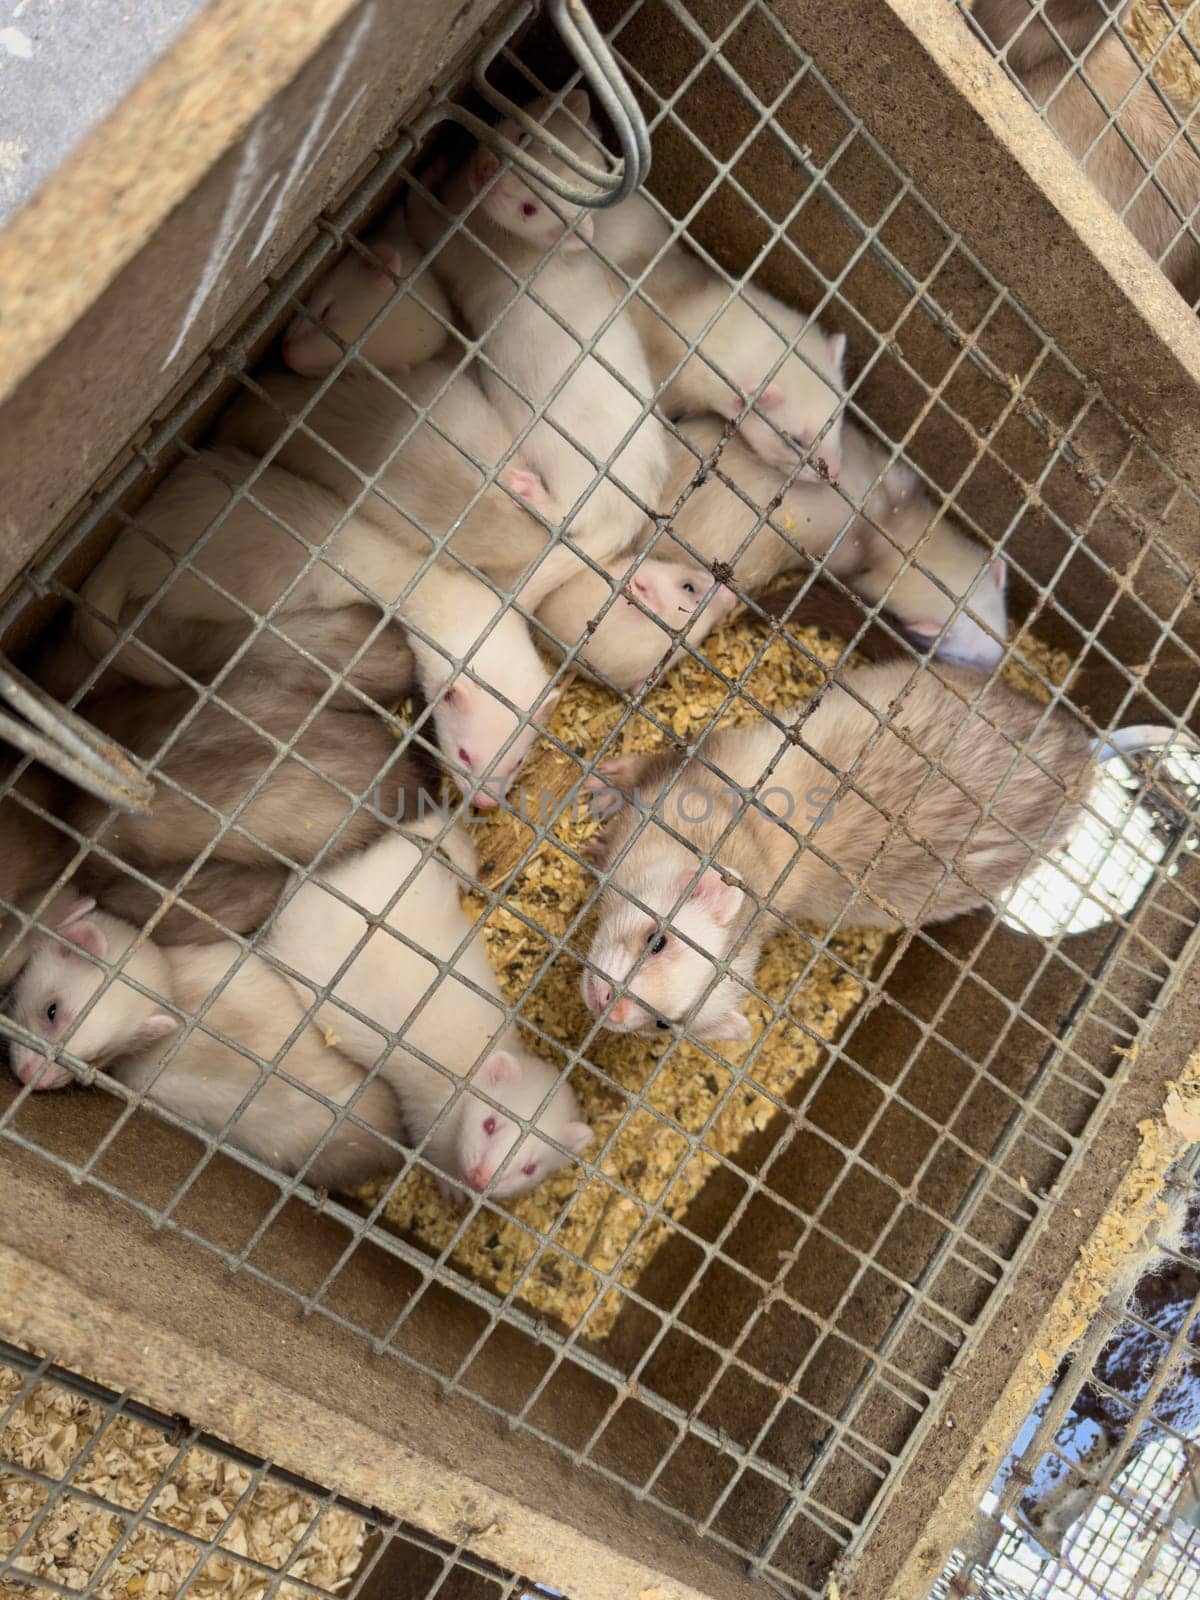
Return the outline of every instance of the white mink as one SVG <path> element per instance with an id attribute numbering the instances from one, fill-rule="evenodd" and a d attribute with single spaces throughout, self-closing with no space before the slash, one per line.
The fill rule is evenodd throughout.
<path id="1" fill-rule="evenodd" d="M 914 641 L 950 661 L 989 670 L 1002 659 L 1007 631 L 1006 563 L 967 534 L 949 515 L 940 515 L 911 468 L 901 461 L 889 466 L 886 449 L 848 421 L 843 430 L 843 466 L 837 485 L 792 483 L 763 461 L 736 437 L 726 440 L 715 418 L 685 423 L 683 435 L 705 458 L 719 450 L 714 470 L 686 499 L 672 520 L 672 530 L 691 559 L 732 563 L 739 591 L 755 590 L 780 572 L 817 562 L 870 601 L 884 604 Z M 778 507 L 747 543 L 762 510 Z M 658 554 L 670 548 L 659 541 L 654 547 Z M 684 482 L 671 486 L 682 494 Z"/>
<path id="2" fill-rule="evenodd" d="M 323 329 L 333 332 L 344 346 L 353 342 L 396 295 L 395 279 L 405 280 L 422 260 L 404 225 L 402 209 L 396 209 L 381 228 L 362 241 L 367 251 L 381 264 L 377 267 L 352 247 L 320 279 L 282 337 L 283 361 L 298 374 L 317 375 L 328 373 L 342 356 L 342 349 Z M 361 346 L 361 355 L 381 372 L 400 372 L 432 357 L 445 344 L 452 313 L 444 292 L 431 271 L 424 271 L 397 300 Z"/>
<path id="3" fill-rule="evenodd" d="M 566 517 L 570 537 L 598 561 L 632 544 L 644 520 L 643 506 L 656 507 L 671 459 L 672 441 L 662 422 L 644 412 L 653 384 L 642 343 L 627 311 L 616 316 L 591 353 L 582 351 L 614 311 L 617 296 L 601 262 L 585 245 L 594 227 L 592 214 L 554 199 L 551 205 L 515 171 L 499 172 L 497 157 L 479 145 L 467 163 L 445 182 L 441 198 L 452 219 L 469 214 L 467 227 L 446 236 L 446 220 L 437 207 L 414 189 L 407 210 L 412 234 L 426 250 L 440 245 L 434 264 L 467 322 L 483 342 L 485 387 L 513 430 L 523 429 L 538 406 L 546 409 L 521 445 L 523 454 Z M 535 101 L 527 111 L 571 147 L 595 162 L 597 152 L 567 113 L 586 123 L 591 111 L 587 94 L 578 90 L 566 98 L 565 109 L 548 113 L 546 101 Z M 568 170 L 536 142 L 530 152 L 550 170 L 565 174 Z M 516 282 L 490 260 L 472 234 L 513 271 Z M 514 140 L 523 137 L 514 125 L 502 122 L 498 131 Z"/>
<path id="4" fill-rule="evenodd" d="M 1007 648 L 1007 563 L 968 534 L 948 513 L 939 511 L 910 466 L 897 461 L 883 479 L 884 504 L 871 512 L 875 526 L 860 522 L 867 555 L 862 569 L 849 582 L 864 598 L 884 604 L 897 617 L 911 638 L 944 660 L 986 671 L 998 666 Z M 883 448 L 860 436 L 879 464 L 884 458 Z"/>
<path id="5" fill-rule="evenodd" d="M 956 668 L 920 669 L 903 662 L 852 668 L 827 687 L 814 709 L 798 708 L 780 726 L 766 719 L 709 733 L 693 758 L 675 754 L 622 758 L 601 768 L 602 776 L 637 801 L 623 804 L 600 846 L 613 871 L 599 898 L 599 921 L 582 987 L 589 1008 L 617 1031 L 646 1032 L 678 1024 L 697 1038 L 745 1038 L 750 1031 L 739 1005 L 765 943 L 782 919 L 881 929 L 928 924 L 992 904 L 1025 873 L 1037 854 L 1065 843 L 1081 815 L 1092 744 L 1083 726 L 1062 709 L 1049 710 L 1008 686 Z"/>
<path id="6" fill-rule="evenodd" d="M 599 574 L 580 562 L 583 571 L 544 600 L 537 617 L 566 645 L 586 637 L 576 661 L 601 680 L 628 690 L 640 686 L 661 662 L 677 658 L 684 640 L 695 648 L 737 605 L 737 595 L 696 564 L 645 557 L 636 565 L 636 557 L 627 553 L 602 564 Z M 616 589 L 617 595 L 591 632 L 586 631 Z M 681 629 L 689 617 L 694 618 L 678 642 L 667 630 Z"/>
<path id="7" fill-rule="evenodd" d="M 258 956 L 248 955 L 165 1068 L 159 1066 L 182 1023 L 174 1010 L 193 1015 L 243 954 L 231 941 L 165 948 L 139 938 L 135 926 L 96 909 L 93 901 L 63 895 L 57 904 L 56 935 L 42 930 L 31 938 L 28 957 L 6 1006 L 9 1016 L 50 1045 L 59 1045 L 192 1123 L 286 1174 L 302 1173 L 311 1184 L 344 1189 L 399 1164 L 396 1147 L 404 1140 L 399 1104 L 384 1083 L 366 1081 L 362 1069 L 326 1043 L 320 1030 L 306 1021 L 290 983 Z M 37 1089 L 53 1089 L 72 1080 L 68 1067 L 13 1039 L 9 1057 L 14 1076 Z M 133 947 L 123 972 L 81 1017 L 107 975 L 89 956 L 113 965 Z M 349 1108 L 319 1152 L 315 1149 L 334 1124 L 334 1114 L 304 1088 Z M 234 1044 L 224 1044 L 207 1029 L 221 1033 Z"/>
<path id="8" fill-rule="evenodd" d="M 433 707 L 439 747 L 456 784 L 478 807 L 495 807 L 524 761 L 539 731 L 534 717 L 545 719 L 561 695 L 561 688 L 550 688 L 550 675 L 535 649 L 528 626 L 518 612 L 481 582 L 449 563 L 435 562 L 427 567 L 410 593 L 399 602 L 399 613 L 408 625 L 418 684 Z M 419 558 L 411 559 L 414 572 L 423 565 Z"/>
<path id="9" fill-rule="evenodd" d="M 515 433 L 483 391 L 473 371 L 459 373 L 453 361 L 440 359 L 421 364 L 397 383 L 387 383 L 359 367 L 341 374 L 274 454 L 273 462 L 348 502 L 362 495 L 357 511 L 397 539 L 424 553 L 435 538 L 506 588 L 520 592 L 526 608 L 534 608 L 545 593 L 574 574 L 578 557 L 553 543 L 560 514 L 543 481 L 518 451 L 489 483 L 487 478 L 510 451 Z M 260 457 L 276 449 L 281 435 L 316 392 L 316 382 L 277 372 L 261 380 L 266 399 L 250 393 L 242 397 L 221 425 L 221 438 Z"/>
<path id="10" fill-rule="evenodd" d="M 680 241 L 670 242 L 671 228 L 644 196 L 637 195 L 598 215 L 596 245 L 632 278 L 654 263 L 629 308 L 646 348 L 655 391 L 662 389 L 661 406 L 674 419 L 714 412 L 729 421 L 739 416 L 749 400 L 754 402 L 739 424 L 739 433 L 763 460 L 784 471 L 793 471 L 820 434 L 820 442 L 799 472 L 808 480 L 836 477 L 841 469 L 841 418 L 846 340 L 843 334 L 830 335 L 820 325 L 753 283 L 733 288 Z"/>
<path id="11" fill-rule="evenodd" d="M 410 637 L 418 682 L 433 706 L 439 744 L 457 782 L 483 805 L 494 804 L 537 735 L 527 716 L 557 699 L 522 618 L 456 563 L 431 562 L 360 514 L 349 517 L 326 551 L 293 586 L 284 609 L 345 607 L 361 601 L 361 591 L 335 568 L 340 567 L 414 630 Z M 177 552 L 185 553 L 217 515 L 228 512 L 193 564 L 259 615 L 272 607 L 302 570 L 308 553 L 275 519 L 316 545 L 346 516 L 340 500 L 279 467 L 268 465 L 250 489 L 253 499 L 238 498 L 217 473 L 236 483 L 254 470 L 254 457 L 224 445 L 180 464 L 141 511 L 137 520 Z M 170 562 L 132 527 L 127 529 L 84 586 L 84 599 L 119 623 L 169 575 Z M 198 575 L 181 573 L 156 597 L 154 614 L 160 627 L 172 619 L 228 621 L 239 613 Z M 97 653 L 107 647 L 110 630 L 81 610 L 76 621 L 83 644 Z M 127 648 L 119 659 L 124 670 L 145 680 L 153 664 L 142 652 Z M 456 661 L 469 669 L 461 677 Z"/>
<path id="12" fill-rule="evenodd" d="M 316 987 L 332 985 L 330 997 L 317 1011 L 317 1024 L 336 1031 L 342 1049 L 365 1068 L 380 1062 L 379 1073 L 398 1097 L 410 1138 L 453 1188 L 487 1189 L 494 1198 L 507 1198 L 529 1189 L 585 1149 L 592 1137 L 569 1084 L 548 1064 L 529 1054 L 506 1019 L 479 925 L 473 929 L 458 901 L 458 879 L 435 854 L 425 859 L 414 840 L 398 832 L 303 885 L 275 921 L 265 945 L 268 951 Z M 452 829 L 444 841 L 461 860 L 464 838 Z M 516 1117 L 535 1124 L 538 1131 L 522 1134 Z M 468 1080 L 481 1094 L 455 1092 Z M 307 1002 L 310 989 L 295 979 Z"/>
<path id="13" fill-rule="evenodd" d="M 594 215 L 593 242 L 609 264 L 618 268 L 631 280 L 637 280 L 652 266 L 665 259 L 669 250 L 682 247 L 673 238 L 673 227 L 656 204 L 642 190 L 637 190 L 618 204 L 597 209 Z"/>

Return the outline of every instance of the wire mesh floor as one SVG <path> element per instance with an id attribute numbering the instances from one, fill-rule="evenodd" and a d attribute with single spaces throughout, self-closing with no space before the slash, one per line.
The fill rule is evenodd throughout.
<path id="1" fill-rule="evenodd" d="M 476 1196 L 461 1217 L 437 1197 L 429 1154 L 391 1141 L 391 1178 L 346 1203 L 231 1142 L 232 1116 L 215 1133 L 76 1057 L 72 1068 L 91 1093 L 3 1089 L 0 1136 L 343 1328 L 689 1523 L 788 1593 L 818 1595 L 835 1558 L 855 1549 L 888 1487 L 936 1418 L 940 1384 L 992 1298 L 1013 1281 L 1052 1191 L 1086 1161 L 1088 1128 L 1120 1089 L 1143 1018 L 1169 996 L 1198 917 L 1189 795 L 1175 815 L 1161 758 L 1139 780 L 1157 843 L 1135 901 L 1083 932 L 1029 935 L 988 914 L 886 937 L 789 927 L 750 985 L 754 1040 L 737 1053 L 675 1035 L 649 1044 L 601 1030 L 578 997 L 598 874 L 584 852 L 597 827 L 579 786 L 602 758 L 622 751 L 698 739 L 725 713 L 781 715 L 845 668 L 841 642 L 786 627 L 747 594 L 745 612 L 636 697 L 603 683 L 566 682 L 584 639 L 571 639 L 551 682 L 566 689 L 521 780 L 526 801 L 479 825 L 480 881 L 473 890 L 508 1011 L 536 1052 L 573 1076 L 596 1135 L 582 1162 L 508 1208 Z M 1171 551 L 1171 533 L 1197 521 L 1196 493 L 1110 408 L 931 209 L 762 4 L 695 6 L 648 0 L 602 20 L 651 126 L 657 192 L 715 268 L 728 259 L 849 336 L 848 414 L 917 466 L 933 499 L 1008 563 L 1024 626 L 1009 655 L 1042 705 L 1069 708 L 1096 736 L 1138 721 L 1174 734 L 1193 723 L 1199 676 L 1192 573 Z M 10 779 L 7 805 L 32 823 L 51 816 L 58 887 L 85 863 L 138 895 L 151 934 L 198 891 L 207 865 L 322 872 L 375 782 L 348 786 L 305 741 L 345 685 L 325 672 L 294 727 L 263 730 L 229 698 L 229 726 L 265 732 L 259 787 L 286 761 L 327 779 L 339 821 L 305 860 L 263 842 L 245 802 L 199 805 L 211 824 L 206 846 L 162 880 L 121 855 L 126 821 L 104 808 L 81 827 L 30 787 L 28 762 Z M 47 595 L 87 613 L 78 591 L 103 535 L 139 522 L 147 465 L 195 456 L 195 432 L 215 394 L 262 395 L 260 377 L 237 369 L 257 334 L 302 307 L 310 255 L 81 519 L 8 607 L 7 622 Z M 70 691 L 70 704 L 94 710 L 107 668 L 174 583 L 207 582 L 196 550 L 187 554 Z M 194 678 L 150 772 L 173 793 L 170 747 L 227 686 Z M 403 140 L 339 217 L 335 234 L 399 173 L 412 148 Z M 272 514 L 301 550 L 300 576 L 326 566 L 327 546 Z M 432 719 L 417 710 L 400 743 L 431 748 Z M 455 332 L 455 360 L 489 359 L 482 341 Z M 503 612 L 537 616 L 478 571 Z M 330 1127 L 362 1119 L 327 1095 Z M 779 507 L 753 506 L 748 542 Z M 263 625 L 228 587 L 230 615 Z M 374 715 L 367 696 L 354 689 L 348 716 Z M 244 959 L 249 929 L 236 929 L 230 966 Z M 287 638 L 282 593 L 268 625 Z M 713 468 L 700 461 L 684 502 Z M 253 474 L 234 498 L 257 502 Z M 480 492 L 506 467 L 488 462 Z"/>
<path id="2" fill-rule="evenodd" d="M 230 1597 L 409 1597 L 420 1600 L 526 1600 L 539 1592 L 523 1580 L 368 1508 L 347 1500 L 142 1402 L 18 1347 L 0 1342 L 0 1592 L 6 1596 L 97 1596 Z"/>

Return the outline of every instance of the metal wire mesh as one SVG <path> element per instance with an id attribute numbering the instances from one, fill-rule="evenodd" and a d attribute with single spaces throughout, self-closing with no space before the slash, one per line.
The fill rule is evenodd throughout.
<path id="1" fill-rule="evenodd" d="M 1087 1337 L 1087 1345 L 1056 1376 L 1020 1434 L 983 1503 L 966 1555 L 961 1550 L 933 1592 L 933 1600 L 952 1596 L 1019 1597 L 1100 1597 L 1104 1600 L 1135 1600 L 1158 1595 L 1190 1596 L 1200 1592 L 1200 1542 L 1197 1537 L 1196 1427 L 1200 1372 L 1196 1359 L 1197 1311 L 1200 1307 L 1194 1175 L 1179 1174 L 1168 1191 L 1186 1211 L 1182 1232 L 1147 1269 L 1126 1301 L 1119 1293 Z"/>
<path id="2" fill-rule="evenodd" d="M 0 1342 L 0 1579 L 5 1596 L 209 1595 L 288 1596 L 411 1596 L 415 1600 L 512 1600 L 538 1593 L 527 1581 L 306 1480 L 110 1387 L 15 1346 Z"/>
<path id="3" fill-rule="evenodd" d="M 510 1214 L 524 1254 L 505 1288 L 463 1268 L 461 1248 L 484 1197 L 424 1248 L 386 1216 L 388 1195 L 430 1152 L 390 1142 L 395 1179 L 364 1212 L 319 1191 L 230 1142 L 240 1104 L 221 1128 L 202 1128 L 62 1048 L 57 1054 L 94 1092 L 79 1120 L 51 1121 L 29 1087 L 9 1092 L 0 1120 L 3 1138 L 290 1295 L 299 1303 L 690 1523 L 788 1593 L 818 1594 L 833 1558 L 859 1544 L 883 1493 L 934 1421 L 941 1376 L 1022 1262 L 1047 1198 L 1084 1160 L 1088 1125 L 1118 1091 L 1142 1017 L 1167 998 L 1197 921 L 1187 809 L 1140 900 L 1091 934 L 1030 940 L 985 921 L 904 929 L 870 973 L 833 931 L 801 934 L 803 953 L 781 989 L 753 985 L 754 1001 L 821 1053 L 814 1070 L 779 1088 L 761 1066 L 764 1034 L 736 1064 L 701 1042 L 689 1045 L 716 1086 L 696 1119 L 666 1113 L 654 1095 L 684 1044 L 676 1033 L 648 1055 L 636 1087 L 605 1074 L 598 1023 L 569 1038 L 524 999 L 506 1008 L 542 1053 L 615 1100 L 614 1116 L 582 1162 L 586 1178 L 637 1219 L 612 1250 L 564 1242 L 587 1183 L 544 1225 Z M 1136 717 L 1176 731 L 1193 720 L 1199 658 L 1189 619 L 1194 576 L 1172 551 L 1169 533 L 1196 517 L 1196 494 L 1097 394 L 918 194 L 763 4 L 749 3 L 714 19 L 669 0 L 649 0 L 612 18 L 606 31 L 685 192 L 667 213 L 705 258 L 705 219 L 728 206 L 748 244 L 729 287 L 770 267 L 805 285 L 814 315 L 850 328 L 855 374 L 845 396 L 849 416 L 887 430 L 888 453 L 915 460 L 938 501 L 1008 560 L 1034 623 L 1077 661 L 1087 698 L 1034 657 L 1030 678 L 1050 707 L 1067 706 L 1099 735 Z M 274 756 L 236 808 L 212 808 L 212 839 L 168 890 L 123 860 L 102 820 L 84 831 L 67 826 L 10 777 L 7 801 L 70 839 L 67 862 L 33 907 L 7 907 L 26 928 L 85 859 L 101 861 L 156 894 L 150 936 L 231 837 L 297 874 L 282 902 L 330 863 L 360 795 L 326 775 L 348 812 L 308 864 L 255 836 L 246 808 L 284 759 L 322 770 L 297 744 L 342 685 L 311 656 L 325 684 L 293 733 L 265 733 Z M 524 872 L 550 849 L 581 867 L 580 849 L 563 830 L 588 772 L 616 748 L 634 712 L 629 694 L 583 754 L 551 727 L 540 744 L 568 770 L 481 896 L 538 943 L 530 996 L 559 962 L 580 962 L 591 896 L 553 918 L 531 914 L 516 893 Z M 120 474 L 10 602 L 4 621 L 18 619 L 33 594 L 83 604 L 63 564 L 108 522 L 139 526 L 134 469 Z M 244 366 L 246 338 L 213 354 L 211 374 L 165 419 L 141 453 L 146 468 L 194 454 L 188 422 L 230 372 L 240 392 L 263 392 Z M 803 658 L 806 641 L 766 620 L 747 661 L 728 671 L 682 638 L 677 649 L 714 679 L 711 722 L 741 697 L 760 707 L 752 677 L 780 628 Z M 220 597 L 260 632 L 281 628 L 294 584 L 329 560 L 329 545 L 374 485 L 365 482 L 321 547 L 272 509 L 265 513 L 301 549 L 302 570 L 262 616 L 225 587 Z M 819 969 L 862 988 L 865 999 L 833 1040 L 794 1004 Z M 303 1283 L 271 1254 L 271 1238 L 296 1206 L 317 1210 L 330 1233 Z M 341 1294 L 352 1262 L 373 1249 L 389 1257 L 398 1298 L 368 1324 Z M 363 1127 L 360 1094 L 344 1105 L 290 1075 L 283 1056 L 307 1024 L 301 1019 L 274 1059 L 249 1058 L 261 1081 L 270 1075 L 322 1104 L 329 1120 L 314 1160 L 340 1127 Z M 651 1194 L 613 1161 L 623 1135 L 641 1117 L 673 1161 Z M 565 1264 L 590 1284 L 591 1303 L 569 1328 L 537 1311 L 533 1289 Z M 209 1015 L 255 943 L 234 933 L 229 969 L 162 1058 L 166 1068 L 199 1027 L 246 1055 Z M 247 1184 L 244 1234 L 232 1241 L 205 1217 L 205 1192 L 241 1168 Z M 188 1136 L 151 1184 L 126 1159 L 153 1117 Z M 338 237 L 444 114 L 436 107 L 337 215 Z M 151 764 L 154 776 L 206 704 L 246 723 L 214 680 L 187 680 L 195 698 Z M 742 1149 L 721 1148 L 714 1131 L 751 1088 L 771 1115 Z M 483 1374 L 501 1334 L 516 1332 L 535 1354 L 499 1397 Z M 152 595 L 70 698 L 79 706 L 155 605 Z M 251 332 L 300 307 L 300 274 L 282 280 Z M 667 74 L 637 30 L 667 29 L 687 70 Z M 692 1207 L 672 1204 L 671 1184 L 695 1161 L 709 1176 Z M 535 612 L 473 568 L 476 579 L 539 631 Z M 166 580 L 201 579 L 202 539 Z M 666 744 L 677 734 L 646 696 L 639 712 Z M 314 405 L 370 337 L 367 329 L 313 394 Z M 781 163 L 789 182 L 764 187 L 751 162 Z M 565 683 L 583 639 L 567 640 L 552 682 Z M 403 738 L 411 748 L 433 743 L 428 711 Z M 489 352 L 456 329 L 462 369 Z M 259 466 L 233 496 L 258 504 Z M 715 96 L 726 119 L 699 116 L 704 95 Z M 302 426 L 311 407 L 283 427 L 277 449 Z M 620 1308 L 615 1325 L 597 1320 L 606 1297 Z M 428 531 L 434 551 L 455 559 L 445 536 Z M 656 1237 L 651 1274 L 636 1252 Z M 620 305 L 645 290 L 625 276 Z M 765 44 L 771 80 L 748 45 Z M 142 988 L 121 959 L 111 974 Z M 450 664 L 471 676 L 474 649 Z M 758 530 L 772 508 L 751 506 Z"/>
<path id="4" fill-rule="evenodd" d="M 1082 168 L 1193 306 L 1199 293 L 1195 207 L 1200 200 L 1200 154 L 1190 123 L 1200 88 L 1197 12 L 1193 3 L 1168 4 L 1166 0 L 1031 0 L 980 0 L 973 6 L 954 0 L 981 44 L 993 52 Z"/>

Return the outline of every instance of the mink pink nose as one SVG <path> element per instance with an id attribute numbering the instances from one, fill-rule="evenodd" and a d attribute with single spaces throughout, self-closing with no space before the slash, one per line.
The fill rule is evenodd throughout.
<path id="1" fill-rule="evenodd" d="M 40 1080 L 33 1084 L 35 1089 L 55 1087 L 66 1079 L 66 1075 L 61 1067 L 50 1065 L 44 1056 L 26 1047 L 21 1047 L 15 1054 L 13 1060 L 14 1074 L 22 1084 L 29 1084 L 41 1074 Z"/>
<path id="2" fill-rule="evenodd" d="M 618 1025 L 630 1021 L 634 1014 L 635 1010 L 634 1004 L 627 998 L 622 998 L 613 1005 L 608 1014 L 608 1023 Z"/>
<path id="3" fill-rule="evenodd" d="M 484 1191 L 491 1175 L 490 1169 L 481 1163 L 466 1174 L 466 1180 L 471 1187 L 477 1191 Z"/>
<path id="4" fill-rule="evenodd" d="M 611 985 L 601 982 L 590 974 L 585 977 L 585 997 L 590 1010 L 597 1013 L 603 1010 L 609 1003 L 612 997 L 613 990 Z"/>

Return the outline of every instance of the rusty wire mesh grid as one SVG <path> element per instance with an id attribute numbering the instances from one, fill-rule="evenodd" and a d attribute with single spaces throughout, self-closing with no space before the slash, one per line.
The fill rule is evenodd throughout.
<path id="1" fill-rule="evenodd" d="M 0 1341 L 0 1592 L 7 1597 L 94 1596 L 230 1597 L 368 1597 L 399 1592 L 418 1600 L 517 1600 L 536 1592 L 525 1580 L 312 1483 L 138 1400 L 15 1346 Z"/>
<path id="2" fill-rule="evenodd" d="M 757 1077 L 763 1034 L 733 1069 L 720 1051 L 673 1037 L 648 1055 L 643 1082 L 623 1083 L 604 1069 L 606 1042 L 595 1023 L 568 1041 L 527 1003 L 508 1007 L 539 1049 L 616 1105 L 583 1163 L 589 1182 L 557 1191 L 557 1210 L 534 1223 L 477 1197 L 432 1250 L 383 1225 L 388 1188 L 364 1213 L 262 1163 L 64 1053 L 107 1111 L 62 1138 L 28 1088 L 9 1093 L 0 1122 L 2 1137 L 293 1296 L 299 1302 L 690 1522 L 788 1593 L 818 1594 L 834 1558 L 860 1541 L 881 1494 L 933 1421 L 940 1380 L 993 1296 L 1017 1271 L 1047 1195 L 1085 1159 L 1087 1125 L 1119 1088 L 1142 1015 L 1168 995 L 1197 918 L 1186 827 L 1168 839 L 1139 902 L 1087 937 L 1028 940 L 986 919 L 955 931 L 905 929 L 871 969 L 847 944 L 799 930 L 795 971 L 755 996 L 772 1024 L 788 1023 L 821 1060 L 801 1081 L 776 1086 Z M 1071 705 L 1097 733 L 1138 718 L 1180 730 L 1192 719 L 1200 661 L 1187 626 L 1193 579 L 1158 534 L 1197 516 L 1195 493 L 1108 407 L 915 191 L 762 4 L 709 33 L 683 5 L 647 2 L 619 16 L 608 31 L 659 142 L 685 154 L 697 181 L 678 221 L 688 227 L 711 206 L 731 206 L 761 250 L 750 267 L 776 252 L 808 285 L 814 314 L 849 325 L 856 372 L 846 402 L 864 420 L 878 404 L 905 418 L 888 447 L 912 456 L 968 527 L 1008 557 L 1036 625 L 1105 678 L 1099 721 L 1034 654 L 1029 680 L 1049 703 Z M 528 913 L 515 888 L 540 851 L 556 850 L 582 875 L 581 838 L 566 827 L 583 778 L 633 715 L 624 695 L 603 739 L 581 752 L 552 726 L 542 744 L 571 771 L 549 814 L 526 815 L 515 854 L 483 897 L 537 937 L 536 979 L 579 960 L 586 902 L 557 924 Z M 242 386 L 245 344 L 298 300 L 299 268 L 142 449 L 146 462 L 191 449 L 183 429 L 231 367 Z M 11 622 L 35 594 L 80 602 L 59 564 L 114 512 L 138 475 L 135 464 L 73 528 L 7 608 Z M 730 664 L 683 643 L 686 662 L 716 681 L 706 720 L 730 703 L 781 640 L 802 653 L 812 644 L 761 620 L 744 658 Z M 303 1282 L 271 1256 L 271 1235 L 292 1201 L 317 1210 L 334 1235 Z M 573 1211 L 595 1185 L 636 1219 L 607 1260 L 566 1243 Z M 788 1007 L 820 963 L 866 996 L 837 1038 Z M 259 1179 L 245 1234 L 233 1242 L 208 1220 L 203 1202 L 221 1158 Z M 396 1279 L 396 1305 L 370 1325 L 346 1310 L 340 1288 L 366 1250 L 382 1251 Z M 523 1239 L 518 1268 L 500 1288 L 454 1253 L 477 1220 Z M 639 1116 L 671 1155 L 671 1169 L 649 1196 L 608 1159 Z M 145 1134 L 144 1113 L 200 1139 L 152 1186 L 123 1159 Z M 683 1049 L 716 1085 L 698 1118 L 685 1123 L 654 1098 Z M 565 1266 L 591 1286 L 583 1312 L 567 1326 L 536 1303 L 539 1269 Z M 668 86 L 635 37 L 646 20 L 675 29 L 694 64 Z M 712 1131 L 749 1084 L 770 1115 L 746 1148 L 720 1149 Z M 532 1354 L 503 1394 L 480 1377 L 491 1344 L 515 1332 Z M 756 146 L 792 174 L 787 204 L 768 206 L 742 163 Z M 714 83 L 736 114 L 722 129 L 693 123 L 692 91 Z M 672 1183 L 701 1157 L 709 1215 L 672 1205 Z M 404 139 L 337 219 L 340 228 L 396 173 L 412 149 Z M 627 1266 L 651 1229 L 672 1269 L 650 1288 Z M 769 91 L 737 64 L 755 32 L 770 43 L 777 78 Z M 916 964 L 942 976 L 935 1002 L 907 987 Z M 646 696 L 640 713 L 667 742 L 677 731 Z M 1104 592 L 1076 614 L 1066 596 L 1081 579 Z M 73 843 L 129 871 L 96 832 Z M 977 1012 L 986 1034 L 963 1045 L 960 1011 Z M 821 144 L 797 139 L 795 118 L 824 128 Z M 397 1146 L 399 1178 L 428 1161 Z M 1121 629 L 1141 637 L 1136 665 L 1121 651 Z M 586 1406 L 561 1405 L 569 1384 L 586 1386 Z M 608 1302 L 618 1313 L 597 1332 L 589 1317 Z M 356 1113 L 326 1099 L 332 1127 Z M 219 682 L 194 685 L 200 703 L 220 695 Z M 137 633 L 140 615 L 123 628 L 110 656 Z M 38 810 L 12 779 L 9 803 Z M 462 1321 L 447 1333 L 447 1287 Z M 1036 511 L 1037 544 L 1016 536 Z M 1002 981 L 993 965 L 998 949 L 1014 964 Z M 932 469 L 930 443 L 952 446 Z M 221 814 L 217 832 L 244 826 Z"/>
<path id="3" fill-rule="evenodd" d="M 1200 242 L 1196 213 L 1200 198 L 1200 147 L 1192 120 L 1200 89 L 1200 15 L 1193 0 L 993 0 L 952 0 L 967 20 L 975 37 L 1001 61 L 1007 72 L 1193 306 L 1200 294 Z"/>
<path id="4" fill-rule="evenodd" d="M 931 1600 L 978 1596 L 986 1600 L 1067 1600 L 1135 1600 L 1200 1594 L 1200 1487 L 1197 1439 L 1200 1435 L 1200 1217 L 1194 1158 L 1170 1179 L 1164 1191 L 1178 1207 L 1181 1226 L 1127 1295 L 1115 1289 L 1077 1354 L 1061 1367 L 1023 1428 L 983 1502 L 967 1545 L 932 1591 Z"/>

